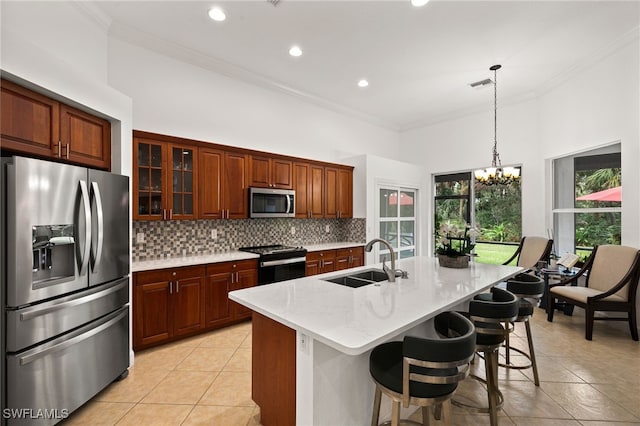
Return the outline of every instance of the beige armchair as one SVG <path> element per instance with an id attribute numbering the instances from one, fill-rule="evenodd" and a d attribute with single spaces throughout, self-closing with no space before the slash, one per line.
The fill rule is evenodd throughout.
<path id="1" fill-rule="evenodd" d="M 631 247 L 612 245 L 603 245 L 595 247 L 589 259 L 576 275 L 557 284 L 550 285 L 548 297 L 548 321 L 552 322 L 556 300 L 570 303 L 585 309 L 586 322 L 585 339 L 592 340 L 594 320 L 628 321 L 633 340 L 638 341 L 638 331 L 636 321 L 636 305 L 635 301 L 640 273 L 640 250 Z M 627 312 L 627 318 L 613 317 L 595 317 L 595 311 Z M 582 275 L 586 276 L 586 287 L 576 286 L 575 283 Z"/>
<path id="2" fill-rule="evenodd" d="M 510 263 L 517 257 L 517 266 L 520 266 L 529 269 L 536 267 L 538 261 L 548 261 L 552 250 L 553 240 L 541 237 L 533 236 L 522 237 L 519 247 L 510 259 L 503 263 L 504 266 Z"/>

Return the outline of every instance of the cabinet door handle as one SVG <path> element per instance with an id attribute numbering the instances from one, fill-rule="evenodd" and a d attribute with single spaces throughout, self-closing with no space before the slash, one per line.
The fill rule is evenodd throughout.
<path id="1" fill-rule="evenodd" d="M 172 220 L 172 209 L 169 209 L 169 220 Z"/>
<path id="2" fill-rule="evenodd" d="M 176 293 L 179 293 L 179 281 L 176 281 Z"/>
<path id="3" fill-rule="evenodd" d="M 169 284 L 170 290 L 170 294 L 174 293 L 173 292 L 173 284 L 170 280 Z"/>
<path id="4" fill-rule="evenodd" d="M 163 220 L 166 220 L 166 209 L 163 209 Z"/>
<path id="5" fill-rule="evenodd" d="M 68 143 L 64 146 L 66 146 L 66 159 L 69 159 L 69 143 Z"/>
<path id="6" fill-rule="evenodd" d="M 61 155 L 61 141 L 58 141 L 57 146 L 58 150 L 57 148 L 57 155 L 60 159 Z"/>

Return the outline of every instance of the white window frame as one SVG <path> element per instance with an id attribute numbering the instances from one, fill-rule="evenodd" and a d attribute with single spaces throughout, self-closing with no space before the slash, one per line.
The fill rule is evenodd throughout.
<path id="1" fill-rule="evenodd" d="M 387 183 L 378 183 L 376 187 L 376 209 L 375 234 L 380 236 L 380 227 L 381 223 L 396 222 L 398 231 L 398 247 L 393 247 L 396 254 L 396 260 L 401 259 L 401 252 L 413 250 L 414 255 L 408 257 L 414 257 L 419 255 L 420 240 L 419 223 L 418 219 L 420 214 L 418 205 L 419 189 L 408 185 L 402 185 Z M 400 217 L 400 205 L 399 203 L 396 218 L 380 218 L 380 205 L 381 199 L 380 194 L 381 190 L 397 191 L 399 196 L 402 192 L 409 192 L 413 193 L 414 204 L 414 215 L 411 217 Z M 401 230 L 400 226 L 402 221 L 413 221 L 414 225 L 414 244 L 410 246 L 402 246 L 400 240 Z M 376 243 L 374 253 L 374 263 L 378 263 L 382 261 L 380 256 L 391 253 L 385 246 Z"/>
<path id="2" fill-rule="evenodd" d="M 621 153 L 621 141 L 611 143 L 557 157 L 551 159 L 552 189 L 551 197 L 552 215 L 551 219 L 553 228 L 554 249 L 556 256 L 565 253 L 575 253 L 575 214 L 582 213 L 622 213 L 622 207 L 582 208 L 565 208 L 556 207 L 560 197 L 565 202 L 574 201 L 575 193 L 575 171 L 573 167 L 573 159 L 581 156 L 615 153 Z M 567 160 L 567 165 L 562 167 L 563 174 L 559 177 L 556 171 L 556 161 Z"/>

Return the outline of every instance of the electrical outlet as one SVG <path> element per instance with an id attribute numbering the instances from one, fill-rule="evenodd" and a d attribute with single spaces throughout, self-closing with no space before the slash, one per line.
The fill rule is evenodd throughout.
<path id="1" fill-rule="evenodd" d="M 211 239 L 217 239 L 217 231 L 216 229 L 212 229 L 211 232 Z"/>
<path id="2" fill-rule="evenodd" d="M 290 231 L 291 233 L 291 235 L 295 235 L 296 231 L 296 230 L 295 226 L 292 226 Z"/>
<path id="3" fill-rule="evenodd" d="M 137 244 L 141 244 L 144 243 L 144 233 L 140 232 L 136 234 L 136 242 Z"/>
<path id="4" fill-rule="evenodd" d="M 302 333 L 299 334 L 300 338 L 300 343 L 299 341 L 300 346 L 300 350 L 306 353 L 308 353 L 309 349 L 309 337 L 306 335 Z"/>
<path id="5" fill-rule="evenodd" d="M 330 231 L 330 225 L 326 225 L 325 229 L 326 233 L 329 233 Z"/>

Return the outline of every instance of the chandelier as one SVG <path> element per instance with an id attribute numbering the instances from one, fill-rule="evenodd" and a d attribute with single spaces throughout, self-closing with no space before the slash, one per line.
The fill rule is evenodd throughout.
<path id="1" fill-rule="evenodd" d="M 484 169 L 474 171 L 475 181 L 485 185 L 506 185 L 519 180 L 520 174 L 520 168 L 516 167 L 502 167 L 499 154 L 497 150 L 497 70 L 501 68 L 501 65 L 493 65 L 489 69 L 494 72 L 494 78 L 493 82 L 494 88 L 494 137 L 491 167 Z"/>

